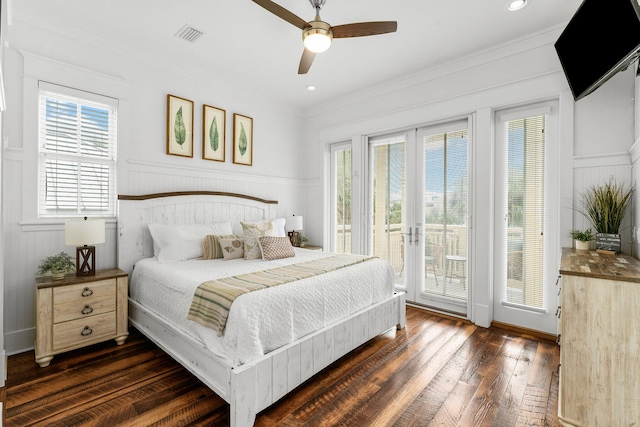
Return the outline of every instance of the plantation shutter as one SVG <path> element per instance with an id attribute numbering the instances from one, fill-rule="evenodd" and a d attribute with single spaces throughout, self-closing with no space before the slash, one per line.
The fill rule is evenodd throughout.
<path id="1" fill-rule="evenodd" d="M 40 82 L 39 115 L 39 205 L 38 212 L 40 217 L 71 216 L 115 216 L 116 194 L 117 104 L 117 100 L 103 96 Z"/>

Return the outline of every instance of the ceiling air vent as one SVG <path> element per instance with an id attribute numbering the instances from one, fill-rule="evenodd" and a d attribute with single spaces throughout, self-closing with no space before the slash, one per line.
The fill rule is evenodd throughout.
<path id="1" fill-rule="evenodd" d="M 199 39 L 199 38 L 205 34 L 204 32 L 199 30 L 188 24 L 185 24 L 175 35 L 177 37 L 192 43 Z"/>

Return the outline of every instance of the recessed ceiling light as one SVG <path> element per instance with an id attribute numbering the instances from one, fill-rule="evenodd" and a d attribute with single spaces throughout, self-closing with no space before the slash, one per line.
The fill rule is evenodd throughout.
<path id="1" fill-rule="evenodd" d="M 308 85 L 307 87 L 306 85 L 306 89 L 309 91 L 314 91 L 316 90 L 316 86 L 312 85 Z"/>
<path id="2" fill-rule="evenodd" d="M 508 7 L 508 11 L 516 11 L 521 9 L 525 7 L 527 3 L 527 0 L 513 0 L 509 3 Z"/>

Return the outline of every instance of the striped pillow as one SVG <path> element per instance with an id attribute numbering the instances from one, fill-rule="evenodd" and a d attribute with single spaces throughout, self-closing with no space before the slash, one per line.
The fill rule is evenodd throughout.
<path id="1" fill-rule="evenodd" d="M 203 245 L 203 255 L 202 259 L 207 260 L 218 259 L 223 258 L 223 253 L 221 249 L 220 244 L 217 239 L 220 238 L 235 238 L 235 235 L 225 235 L 221 236 L 213 235 L 208 235 L 204 238 Z"/>
<path id="2" fill-rule="evenodd" d="M 262 259 L 266 261 L 287 258 L 295 256 L 295 252 L 288 237 L 283 237 L 264 236 L 257 238 L 262 252 Z"/>

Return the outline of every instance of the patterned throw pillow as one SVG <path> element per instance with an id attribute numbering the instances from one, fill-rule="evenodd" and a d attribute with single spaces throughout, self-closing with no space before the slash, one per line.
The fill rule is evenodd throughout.
<path id="1" fill-rule="evenodd" d="M 205 260 L 219 259 L 223 258 L 223 254 L 219 244 L 216 238 L 235 238 L 238 236 L 232 235 L 224 235 L 220 236 L 212 235 L 207 235 L 203 241 L 203 254 L 202 259 Z"/>
<path id="2" fill-rule="evenodd" d="M 266 236 L 276 236 L 276 225 L 274 220 L 269 221 L 261 221 L 253 223 L 248 223 L 240 222 L 243 229 L 244 247 L 244 259 L 260 259 L 262 255 L 258 240 L 259 237 Z"/>
<path id="3" fill-rule="evenodd" d="M 236 259 L 237 258 L 242 258 L 244 254 L 244 247 L 242 239 L 236 237 L 226 238 L 218 235 L 216 239 L 220 246 L 224 260 Z"/>
<path id="4" fill-rule="evenodd" d="M 262 253 L 262 259 L 266 261 L 294 257 L 295 253 L 294 249 L 288 237 L 278 237 L 264 236 L 258 238 Z"/>

